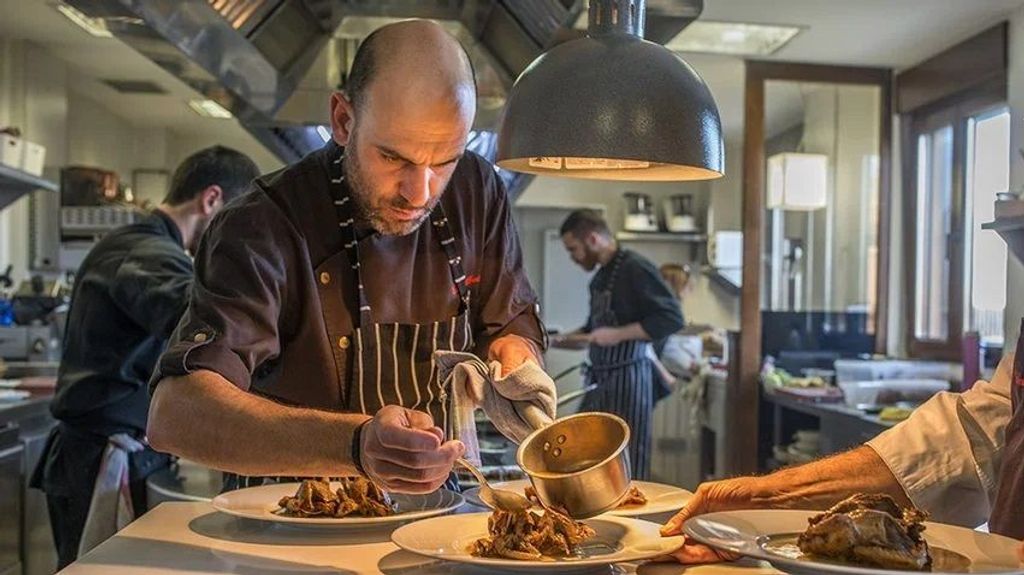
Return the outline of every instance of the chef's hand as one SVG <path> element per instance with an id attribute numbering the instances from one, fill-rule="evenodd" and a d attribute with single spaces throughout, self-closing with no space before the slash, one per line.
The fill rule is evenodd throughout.
<path id="1" fill-rule="evenodd" d="M 661 529 L 661 536 L 681 535 L 684 522 L 693 517 L 712 512 L 751 508 L 753 500 L 752 478 L 738 478 L 701 484 L 686 506 L 667 522 Z M 728 552 L 719 551 L 693 541 L 687 538 L 682 547 L 664 558 L 686 564 L 700 564 L 734 560 L 738 557 Z"/>
<path id="2" fill-rule="evenodd" d="M 591 337 L 590 333 L 582 332 L 571 332 L 573 333 L 563 334 L 552 336 L 549 340 L 551 347 L 562 349 L 580 350 L 585 349 L 591 344 Z"/>
<path id="3" fill-rule="evenodd" d="M 502 365 L 501 373 L 502 377 L 506 376 L 528 360 L 532 360 L 540 366 L 544 366 L 536 345 L 531 341 L 518 335 L 510 334 L 498 338 L 491 343 L 488 352 L 488 360 L 497 361 Z"/>
<path id="4" fill-rule="evenodd" d="M 607 347 L 616 345 L 624 341 L 621 330 L 615 327 L 601 327 L 593 330 L 590 334 L 590 341 L 598 346 Z"/>
<path id="5" fill-rule="evenodd" d="M 371 480 L 384 490 L 405 493 L 421 494 L 435 491 L 447 480 L 456 460 L 465 453 L 465 445 L 456 440 L 443 442 L 443 431 L 435 425 L 429 414 L 391 405 L 382 408 L 362 429 L 360 459 L 363 468 Z"/>
<path id="6" fill-rule="evenodd" d="M 1018 550 L 1018 558 L 1022 565 L 1024 565 L 1024 542 L 1023 540 Z"/>

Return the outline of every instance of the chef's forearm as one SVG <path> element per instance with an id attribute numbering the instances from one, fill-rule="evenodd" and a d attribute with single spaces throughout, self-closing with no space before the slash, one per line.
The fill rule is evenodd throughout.
<path id="1" fill-rule="evenodd" d="M 784 469 L 768 475 L 751 479 L 752 502 L 759 508 L 824 509 L 851 495 L 858 493 L 877 493 L 889 495 L 903 506 L 910 506 L 911 502 L 895 477 L 880 457 L 869 447 L 863 446 L 851 451 L 806 464 Z"/>
<path id="2" fill-rule="evenodd" d="M 246 475 L 342 476 L 357 474 L 351 458 L 352 437 L 359 424 L 368 419 L 365 415 L 336 413 L 284 406 L 240 390 L 214 371 L 199 370 L 187 376 L 166 378 L 155 389 L 149 413 L 148 440 L 154 449 L 175 454 L 214 468 Z"/>
<path id="3" fill-rule="evenodd" d="M 615 328 L 620 332 L 620 341 L 634 341 L 636 340 L 647 341 L 651 340 L 651 337 L 643 327 L 640 322 L 636 322 Z"/>

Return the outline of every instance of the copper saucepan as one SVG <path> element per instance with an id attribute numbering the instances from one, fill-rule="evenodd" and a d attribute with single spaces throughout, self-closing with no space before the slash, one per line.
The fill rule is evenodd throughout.
<path id="1" fill-rule="evenodd" d="M 520 445 L 517 451 L 517 463 L 528 475 L 539 498 L 545 506 L 563 509 L 573 518 L 583 519 L 595 516 L 615 508 L 626 495 L 630 485 L 630 463 L 627 449 L 631 431 L 624 420 L 612 414 L 596 412 L 575 414 L 553 421 L 538 408 L 532 405 L 517 406 L 520 413 L 535 429 Z"/>

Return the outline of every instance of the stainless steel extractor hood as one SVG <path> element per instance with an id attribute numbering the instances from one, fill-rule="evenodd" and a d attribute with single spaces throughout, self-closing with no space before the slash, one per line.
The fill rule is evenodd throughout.
<path id="1" fill-rule="evenodd" d="M 65 0 L 89 16 L 103 19 L 111 33 L 199 92 L 232 112 L 244 127 L 284 161 L 290 162 L 323 145 L 316 127 L 327 123 L 329 93 L 343 86 L 354 54 L 361 40 L 378 27 L 398 19 L 427 18 L 441 22 L 467 49 L 476 71 L 479 102 L 474 141 L 484 153 L 493 149 L 488 133 L 496 129 L 509 87 L 524 68 L 546 49 L 584 33 L 573 26 L 587 8 L 585 0 Z M 671 39 L 702 12 L 703 0 L 647 0 L 647 38 L 662 43 Z M 511 184 L 510 191 L 515 198 L 523 180 L 513 181 L 511 174 L 503 174 Z"/>

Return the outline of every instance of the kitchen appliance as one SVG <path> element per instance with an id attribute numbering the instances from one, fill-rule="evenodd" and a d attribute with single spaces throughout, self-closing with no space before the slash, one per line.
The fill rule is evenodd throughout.
<path id="1" fill-rule="evenodd" d="M 630 485 L 630 464 L 627 449 L 631 430 L 623 419 L 607 413 L 583 413 L 561 418 L 541 428 L 529 409 L 522 415 L 537 429 L 522 442 L 517 452 L 517 462 L 530 478 L 539 498 L 546 506 L 563 508 L 571 516 L 577 519 L 593 517 L 614 508 L 627 493 Z M 536 412 L 540 412 L 536 407 L 530 406 Z"/>
<path id="2" fill-rule="evenodd" d="M 666 231 L 679 233 L 694 232 L 698 231 L 696 220 L 693 209 L 693 197 L 689 194 L 677 194 L 664 199 L 663 209 Z"/>
<path id="3" fill-rule="evenodd" d="M 654 205 L 649 195 L 638 192 L 628 192 L 624 194 L 625 206 L 623 228 L 628 231 L 641 232 L 657 232 L 658 228 Z"/>
<path id="4" fill-rule="evenodd" d="M 39 362 L 59 361 L 59 342 L 53 331 L 53 327 L 49 325 L 39 326 L 16 326 L 0 326 L 0 359 L 12 361 Z"/>

